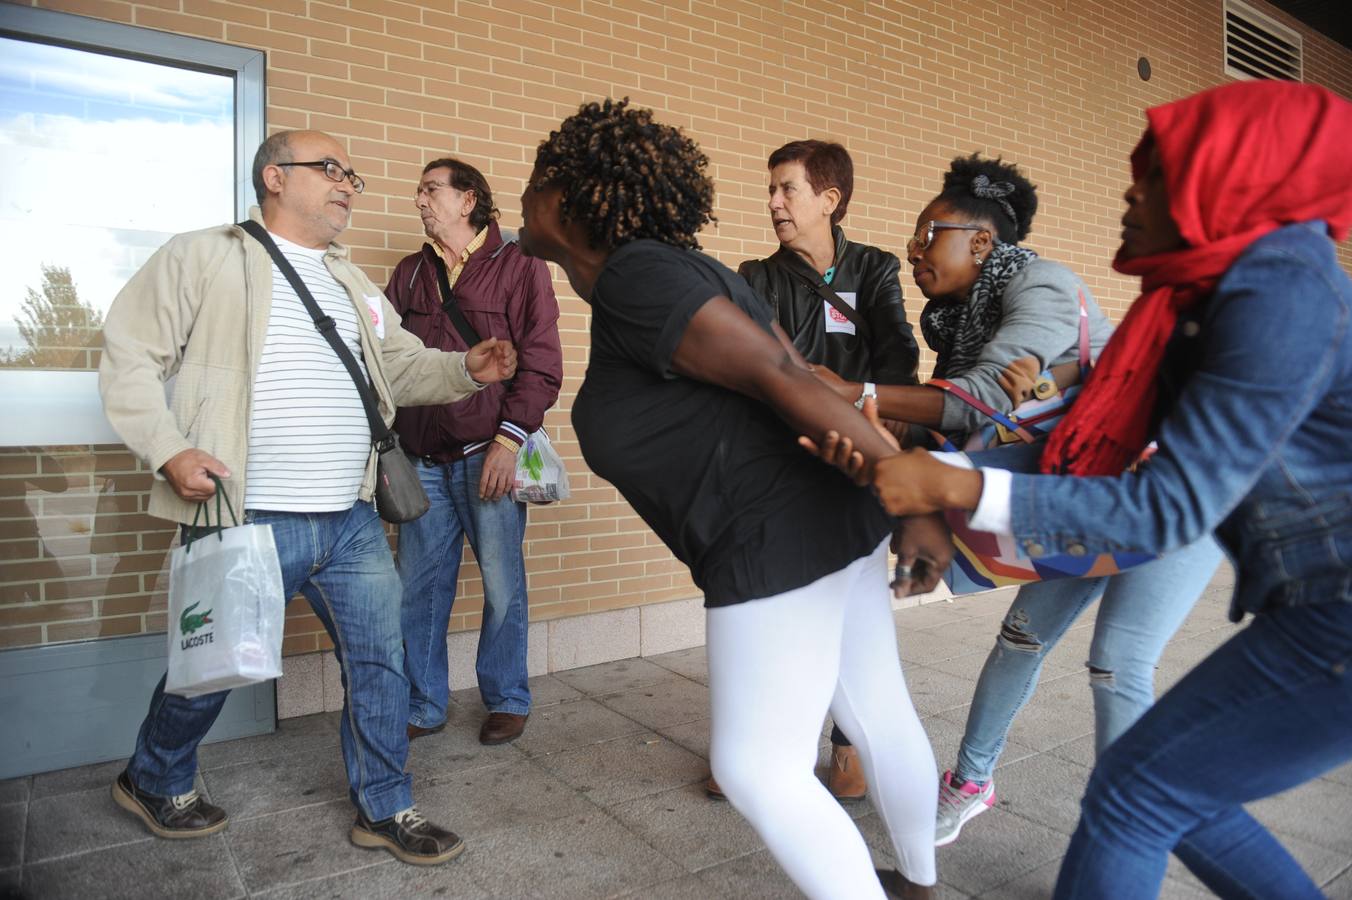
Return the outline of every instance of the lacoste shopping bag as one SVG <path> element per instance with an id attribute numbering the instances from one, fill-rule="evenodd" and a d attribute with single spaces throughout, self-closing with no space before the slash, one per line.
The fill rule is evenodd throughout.
<path id="1" fill-rule="evenodd" d="M 169 655 L 165 690 L 188 698 L 280 677 L 285 603 L 279 557 L 270 525 L 245 524 L 219 528 L 215 533 L 186 542 L 171 553 L 168 609 Z M 225 490 L 217 481 L 218 526 L 220 499 Z M 206 503 L 199 505 L 200 516 Z"/>

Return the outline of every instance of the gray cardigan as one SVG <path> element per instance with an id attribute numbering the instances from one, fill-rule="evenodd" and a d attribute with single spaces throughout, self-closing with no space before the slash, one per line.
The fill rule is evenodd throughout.
<path id="1" fill-rule="evenodd" d="M 1012 411 L 1011 400 L 998 385 L 998 376 L 1015 358 L 1035 356 L 1043 368 L 1077 359 L 1079 344 L 1079 292 L 1083 291 L 1089 316 L 1091 356 L 1096 358 L 1112 333 L 1112 326 L 1099 308 L 1088 288 L 1076 274 L 1059 264 L 1039 257 L 1010 280 L 1004 291 L 1001 322 L 994 336 L 985 346 L 975 367 L 962 375 L 947 379 L 1003 413 Z M 985 416 L 951 394 L 945 394 L 940 431 L 949 435 L 974 431 L 989 422 Z"/>

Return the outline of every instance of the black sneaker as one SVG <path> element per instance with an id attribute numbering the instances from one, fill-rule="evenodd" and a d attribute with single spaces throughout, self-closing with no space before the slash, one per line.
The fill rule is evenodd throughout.
<path id="1" fill-rule="evenodd" d="M 386 849 L 402 862 L 418 865 L 435 865 L 452 860 L 464 851 L 466 845 L 456 834 L 430 823 L 413 806 L 386 819 L 371 823 L 360 811 L 350 833 L 351 842 L 360 847 Z"/>
<path id="2" fill-rule="evenodd" d="M 207 836 L 222 831 L 229 822 L 225 811 L 202 798 L 195 789 L 186 794 L 174 796 L 158 796 L 139 790 L 125 770 L 118 777 L 112 788 L 112 797 L 115 803 L 138 817 L 152 833 L 162 838 L 187 839 Z"/>

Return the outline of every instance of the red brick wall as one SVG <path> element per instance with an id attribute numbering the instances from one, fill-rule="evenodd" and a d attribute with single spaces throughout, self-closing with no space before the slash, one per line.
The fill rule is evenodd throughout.
<path id="1" fill-rule="evenodd" d="M 704 237 L 705 247 L 730 264 L 774 249 L 765 208 L 765 157 L 785 140 L 811 136 L 842 140 L 856 158 L 856 191 L 845 226 L 851 237 L 899 252 L 952 156 L 977 150 L 1021 163 L 1040 187 L 1042 205 L 1029 245 L 1081 272 L 1110 315 L 1120 315 L 1135 294 L 1132 282 L 1110 272 L 1130 151 L 1140 134 L 1144 108 L 1223 82 L 1220 2 L 1063 3 L 1056 0 L 909 2 L 602 2 L 321 0 L 42 0 L 33 5 L 267 50 L 268 128 L 317 128 L 341 138 L 368 184 L 345 239 L 376 283 L 423 240 L 411 198 L 423 161 L 450 153 L 464 157 L 487 173 L 507 227 L 519 225 L 518 199 L 537 142 L 582 100 L 627 95 L 698 138 L 714 164 L 719 225 Z M 143 514 L 148 475 L 118 447 L 21 449 L 0 453 L 0 647 L 162 629 L 164 604 L 159 567 L 170 534 Z M 568 411 L 586 365 L 588 307 L 557 279 L 566 365 L 563 397 L 547 421 L 573 472 L 574 498 L 563 505 L 531 510 L 527 541 L 532 619 L 548 618 L 695 595 L 688 576 L 608 485 L 585 471 L 568 423 Z M 1304 34 L 1305 78 L 1352 95 L 1352 53 L 1270 8 L 1271 16 Z M 302 604 L 292 604 L 286 650 L 299 653 L 328 646 L 318 622 Z M 466 568 L 452 628 L 475 628 L 483 602 L 476 569 Z M 33 517 L 68 528 L 70 537 L 38 542 Z M 1143 54 L 1153 63 L 1153 80 L 1140 81 L 1135 62 Z M 45 490 L 40 477 L 67 479 L 65 491 Z M 919 313 L 919 293 L 905 282 L 909 310 Z"/>

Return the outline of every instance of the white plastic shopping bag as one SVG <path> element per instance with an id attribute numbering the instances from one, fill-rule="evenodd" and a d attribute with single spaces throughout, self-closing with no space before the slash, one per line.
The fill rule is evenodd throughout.
<path id="1" fill-rule="evenodd" d="M 539 429 L 528 436 L 518 456 L 512 496 L 513 500 L 537 503 L 546 503 L 566 499 L 570 494 L 566 470 L 562 461 L 543 429 Z"/>
<path id="2" fill-rule="evenodd" d="M 280 677 L 285 604 L 279 557 L 270 525 L 247 524 L 228 527 L 180 546 L 171 553 L 168 611 L 169 655 L 165 690 L 188 698 Z M 224 492 L 218 482 L 218 497 Z"/>

